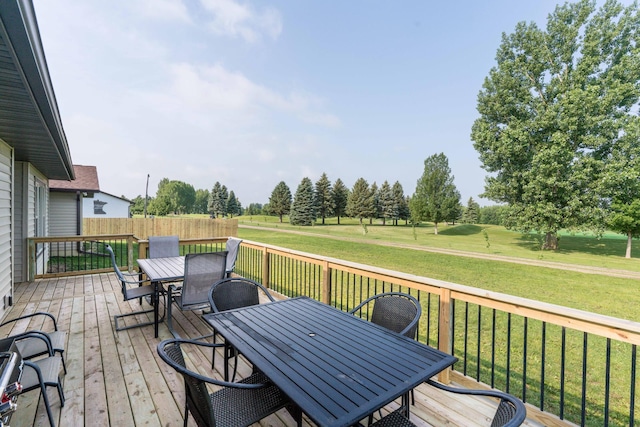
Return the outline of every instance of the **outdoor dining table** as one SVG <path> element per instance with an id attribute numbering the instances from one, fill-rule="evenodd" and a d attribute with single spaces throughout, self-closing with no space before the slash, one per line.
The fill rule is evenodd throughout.
<path id="1" fill-rule="evenodd" d="M 453 364 L 458 358 L 305 296 L 216 313 L 205 314 L 203 318 L 247 359 L 285 393 L 313 422 L 322 427 L 336 427 L 353 425 Z"/>
<path id="2" fill-rule="evenodd" d="M 144 273 L 153 285 L 155 293 L 155 301 L 159 302 L 159 297 L 163 287 L 162 283 L 183 280 L 184 276 L 185 256 L 178 256 L 176 257 L 152 258 L 136 259 L 141 273 Z M 158 338 L 158 327 L 159 321 L 158 308 L 159 304 L 154 304 L 154 317 L 155 337 Z"/>

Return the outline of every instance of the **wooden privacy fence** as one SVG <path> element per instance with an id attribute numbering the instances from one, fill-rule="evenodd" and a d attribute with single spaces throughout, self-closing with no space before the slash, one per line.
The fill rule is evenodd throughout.
<path id="1" fill-rule="evenodd" d="M 106 235 L 131 234 L 140 239 L 146 239 L 150 236 L 161 235 L 177 235 L 182 239 L 237 236 L 238 224 L 237 219 L 182 218 L 168 218 L 164 217 L 158 218 L 83 218 L 83 235 Z"/>

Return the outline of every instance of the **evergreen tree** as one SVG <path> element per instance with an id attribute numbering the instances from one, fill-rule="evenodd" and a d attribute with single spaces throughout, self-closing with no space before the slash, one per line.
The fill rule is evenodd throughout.
<path id="1" fill-rule="evenodd" d="M 415 194 L 412 198 L 411 208 L 412 216 L 415 221 L 432 221 L 434 224 L 434 232 L 438 235 L 438 224 L 444 221 L 455 221 L 459 217 L 460 211 L 460 194 L 455 187 L 449 166 L 447 157 L 442 153 L 428 157 L 424 163 L 425 168 L 422 177 L 418 180 Z"/>
<path id="2" fill-rule="evenodd" d="M 269 202 L 269 211 L 271 214 L 279 216 L 279 219 L 282 224 L 283 221 L 283 215 L 289 213 L 291 209 L 292 197 L 291 192 L 289 188 L 284 181 L 279 182 L 273 190 Z"/>
<path id="3" fill-rule="evenodd" d="M 398 225 L 398 219 L 408 220 L 410 214 L 407 200 L 405 197 L 403 187 L 397 180 L 392 187 L 392 192 L 396 208 L 395 207 L 397 215 L 393 218 L 394 220 L 394 225 Z"/>
<path id="4" fill-rule="evenodd" d="M 383 221 L 383 225 L 386 225 L 386 219 L 396 220 L 398 216 L 398 205 L 395 196 L 389 183 L 385 180 L 380 188 L 378 197 L 381 214 Z"/>
<path id="5" fill-rule="evenodd" d="M 379 190 L 375 181 L 371 186 L 370 189 L 373 201 L 373 213 L 369 217 L 369 224 L 373 224 L 373 220 L 381 217 L 381 209 L 379 199 Z"/>
<path id="6" fill-rule="evenodd" d="M 463 223 L 472 224 L 477 224 L 479 219 L 479 213 L 480 207 L 478 203 L 474 201 L 471 196 L 469 199 L 461 220 Z"/>
<path id="7" fill-rule="evenodd" d="M 348 197 L 346 212 L 348 216 L 359 219 L 360 224 L 362 224 L 363 218 L 370 218 L 375 215 L 374 197 L 367 182 L 364 178 L 359 178 L 355 183 L 353 188 Z"/>
<path id="8" fill-rule="evenodd" d="M 209 201 L 209 207 L 208 205 L 210 215 L 213 219 L 216 217 L 219 207 L 221 203 L 220 201 L 221 193 L 221 184 L 218 182 L 216 182 L 213 187 L 210 194 Z"/>
<path id="9" fill-rule="evenodd" d="M 347 203 L 349 195 L 349 190 L 344 184 L 341 179 L 338 178 L 335 182 L 331 190 L 331 195 L 333 210 L 333 214 L 337 216 L 337 220 L 338 226 L 340 223 L 340 218 L 345 215 L 346 215 Z"/>
<path id="10" fill-rule="evenodd" d="M 333 201 L 331 195 L 331 183 L 327 177 L 326 173 L 323 173 L 320 179 L 316 182 L 315 187 L 315 191 L 316 211 L 318 215 L 322 220 L 322 224 L 325 225 L 325 218 L 331 215 L 333 211 Z"/>
<path id="11" fill-rule="evenodd" d="M 316 221 L 314 190 L 313 183 L 309 178 L 305 177 L 301 182 L 296 191 L 293 202 L 291 206 L 290 217 L 290 222 L 292 225 L 311 226 Z"/>
<path id="12" fill-rule="evenodd" d="M 216 214 L 221 217 L 225 217 L 228 213 L 227 202 L 229 195 L 227 187 L 223 184 L 220 188 L 219 198 L 218 199 L 219 203 L 216 207 Z"/>
<path id="13" fill-rule="evenodd" d="M 230 216 L 232 219 L 234 215 L 235 214 L 239 214 L 239 203 L 235 196 L 234 192 L 230 191 L 228 199 L 226 204 L 227 212 Z"/>

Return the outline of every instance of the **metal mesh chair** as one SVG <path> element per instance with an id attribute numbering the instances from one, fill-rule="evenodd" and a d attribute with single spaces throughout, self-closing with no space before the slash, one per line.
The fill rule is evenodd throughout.
<path id="1" fill-rule="evenodd" d="M 432 380 L 427 380 L 426 383 L 439 389 L 449 392 L 459 394 L 475 396 L 484 396 L 499 399 L 499 403 L 495 414 L 492 420 L 490 427 L 514 427 L 519 426 L 526 420 L 526 408 L 522 401 L 514 396 L 507 393 L 495 390 L 483 390 L 459 388 L 445 385 Z M 403 413 L 402 408 L 394 411 L 372 424 L 369 427 L 416 427 Z"/>
<path id="2" fill-rule="evenodd" d="M 24 339 L 16 342 L 17 349 L 24 360 L 32 359 L 49 353 L 49 347 L 53 348 L 54 353 L 59 354 L 62 360 L 63 369 L 66 374 L 67 371 L 64 356 L 65 346 L 67 338 L 67 332 L 59 330 L 55 316 L 47 312 L 37 312 L 4 321 L 0 325 L 1 327 L 24 320 L 44 315 L 45 319 L 50 319 L 53 325 L 53 331 L 46 332 L 41 330 L 30 330 L 26 331 L 42 334 L 45 336 L 48 343 L 45 340 L 37 338 L 29 339 Z"/>
<path id="3" fill-rule="evenodd" d="M 234 278 L 226 278 L 214 283 L 209 292 L 209 302 L 212 312 L 218 312 L 260 304 L 260 293 L 264 294 L 269 301 L 274 301 L 274 299 L 266 288 L 262 284 L 246 278 L 236 277 Z M 233 377 L 235 378 L 237 367 L 237 360 L 238 354 L 235 348 L 225 342 L 224 355 L 224 377 L 227 381 L 229 377 L 228 368 L 228 361 L 233 357 L 234 363 Z M 212 367 L 215 359 L 215 351 L 212 360 Z M 214 344 L 215 342 L 215 332 L 214 330 Z"/>
<path id="4" fill-rule="evenodd" d="M 191 413 L 199 427 L 233 427 L 248 426 L 285 407 L 292 404 L 288 398 L 260 372 L 255 372 L 250 376 L 238 382 L 229 382 L 219 380 L 202 375 L 187 368 L 182 347 L 192 346 L 213 348 L 213 351 L 224 344 L 209 343 L 199 340 L 169 339 L 158 343 L 157 351 L 162 360 L 168 364 L 183 376 L 185 385 L 185 393 L 184 426 L 187 426 L 189 412 Z M 207 388 L 207 384 L 213 384 L 222 388 L 210 394 Z M 298 425 L 301 425 L 301 414 L 291 412 L 297 420 Z"/>
<path id="5" fill-rule="evenodd" d="M 17 349 L 21 342 L 28 341 L 40 340 L 43 346 L 47 349 L 44 355 L 36 360 L 26 360 L 22 359 L 23 367 L 20 382 L 23 394 L 32 390 L 39 389 L 43 400 L 49 421 L 51 427 L 55 427 L 55 423 L 50 404 L 47 392 L 47 387 L 51 386 L 57 388 L 61 407 L 64 407 L 65 399 L 60 377 L 60 372 L 63 365 L 62 358 L 54 355 L 54 350 L 45 334 L 38 332 L 27 332 L 18 334 L 0 340 L 0 348 L 6 348 L 11 341 Z"/>
<path id="6" fill-rule="evenodd" d="M 157 304 L 156 297 L 156 293 L 152 284 L 147 280 L 139 280 L 139 273 L 123 273 L 118 267 L 113 250 L 107 243 L 104 247 L 110 255 L 113 267 L 116 274 L 121 283 L 121 290 L 125 301 L 136 299 L 140 299 L 147 296 L 151 298 L 152 304 Z M 119 331 L 142 326 L 154 325 L 156 321 L 143 322 L 127 326 L 118 326 L 118 320 L 127 317 L 139 315 L 143 315 L 149 313 L 154 313 L 154 308 L 147 310 L 143 310 L 114 316 L 115 330 Z"/>
<path id="7" fill-rule="evenodd" d="M 408 294 L 400 292 L 388 292 L 375 295 L 365 300 L 348 312 L 352 314 L 363 316 L 365 311 L 371 322 L 410 338 L 415 338 L 422 309 L 420 304 L 416 298 Z M 408 394 L 402 397 L 402 405 L 408 415 Z M 412 402 L 415 404 L 413 390 L 410 391 Z"/>
<path id="8" fill-rule="evenodd" d="M 172 306 L 174 301 L 180 310 L 195 310 L 209 308 L 209 302 L 208 295 L 212 284 L 225 277 L 227 251 L 218 251 L 216 252 L 187 254 L 185 257 L 185 263 L 184 278 L 181 286 L 173 285 L 169 285 L 168 291 L 167 314 L 167 326 L 174 336 L 178 336 L 172 327 Z"/>
<path id="9" fill-rule="evenodd" d="M 239 252 L 239 248 L 242 241 L 243 240 L 232 237 L 229 237 L 226 243 L 225 249 L 228 253 L 226 264 L 226 277 L 230 277 L 234 270 L 237 258 Z"/>
<path id="10" fill-rule="evenodd" d="M 150 236 L 148 240 L 149 242 L 149 258 L 154 258 L 173 257 L 180 256 L 179 245 L 179 236 L 175 235 L 171 236 Z"/>

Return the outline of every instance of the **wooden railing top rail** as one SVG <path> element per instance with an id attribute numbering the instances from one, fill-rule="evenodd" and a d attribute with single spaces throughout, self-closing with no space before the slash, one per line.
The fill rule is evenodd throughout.
<path id="1" fill-rule="evenodd" d="M 132 239 L 137 240 L 133 234 L 109 234 L 105 235 L 84 235 L 62 236 L 31 237 L 26 239 L 35 243 L 60 242 L 75 242 L 88 241 L 121 240 L 125 240 L 129 238 L 134 238 Z"/>
<path id="2" fill-rule="evenodd" d="M 411 288 L 441 295 L 446 291 L 449 298 L 464 301 L 550 323 L 636 345 L 640 344 L 640 323 L 572 308 L 463 285 L 367 265 L 275 246 L 261 243 L 244 240 L 241 245 L 265 251 L 271 254 L 277 254 L 318 265 L 324 265 L 330 268 L 405 286 Z"/>

